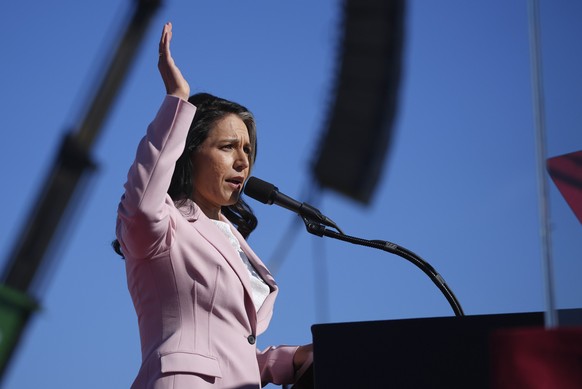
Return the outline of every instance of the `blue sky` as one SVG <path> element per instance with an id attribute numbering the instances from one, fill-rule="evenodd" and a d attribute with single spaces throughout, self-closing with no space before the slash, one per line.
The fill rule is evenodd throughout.
<path id="1" fill-rule="evenodd" d="M 84 193 L 81 204 L 35 291 L 42 307 L 31 322 L 2 384 L 7 388 L 127 388 L 136 374 L 140 359 L 136 319 L 126 287 L 123 262 L 111 252 L 117 202 L 138 142 L 164 97 L 163 85 L 157 73 L 157 42 L 164 21 L 174 23 L 173 53 L 194 91 L 207 91 L 245 104 L 256 114 L 259 132 L 259 153 L 254 175 L 276 184 L 282 192 L 302 200 L 311 179 L 309 167 L 330 105 L 341 25 L 340 1 L 250 2 L 217 0 L 210 2 L 167 1 L 155 17 L 129 75 L 104 126 L 93 155 L 98 167 Z M 403 74 L 393 140 L 373 202 L 367 207 L 325 190 L 316 205 L 349 235 L 391 241 L 410 249 L 432 264 L 446 280 L 468 315 L 545 310 L 539 231 L 536 165 L 526 1 L 409 1 L 406 11 Z M 131 1 L 82 2 L 67 0 L 40 2 L 25 0 L 3 4 L 5 35 L 0 75 L 0 124 L 4 141 L 0 177 L 3 183 L 0 258 L 5 261 L 38 195 L 63 133 L 78 124 L 108 55 L 114 51 L 116 35 L 127 19 Z M 286 240 L 290 249 L 279 259 L 276 274 L 281 290 L 269 331 L 259 338 L 259 345 L 308 343 L 311 339 L 310 326 L 316 323 L 395 319 L 454 315 L 446 300 L 424 274 L 408 262 L 390 254 L 309 235 L 301 225 L 289 233 L 296 216 L 280 208 L 250 201 L 261 223 L 249 242 L 266 263 L 275 261 L 276 247 Z M 541 26 L 548 157 L 582 150 L 582 56 L 582 3 L 562 0 L 541 2 Z M 582 244 L 580 224 L 552 183 L 548 181 L 557 307 L 566 308 L 582 307 Z"/>

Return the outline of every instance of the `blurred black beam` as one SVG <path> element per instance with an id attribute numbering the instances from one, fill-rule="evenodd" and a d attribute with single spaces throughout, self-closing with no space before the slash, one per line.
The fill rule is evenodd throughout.
<path id="1" fill-rule="evenodd" d="M 37 277 L 39 268 L 46 262 L 47 251 L 59 241 L 58 231 L 63 229 L 66 217 L 74 211 L 74 196 L 78 195 L 87 179 L 86 175 L 96 167 L 91 157 L 91 148 L 100 132 L 103 123 L 121 87 L 153 15 L 161 4 L 161 0 L 135 0 L 135 8 L 123 35 L 101 80 L 97 91 L 77 130 L 65 135 L 52 167 L 39 191 L 37 200 L 33 202 L 30 213 L 8 260 L 2 279 L 4 285 L 0 285 L 0 348 L 0 374 L 3 375 L 33 310 L 36 306 L 31 288 Z"/>
<path id="2" fill-rule="evenodd" d="M 312 168 L 316 181 L 324 188 L 329 188 L 360 202 L 369 203 L 381 172 L 385 155 L 391 140 L 392 126 L 397 110 L 398 91 L 400 83 L 404 27 L 405 0 L 345 0 L 344 5 L 343 36 L 338 71 L 336 77 L 334 99 Z"/>
<path id="3" fill-rule="evenodd" d="M 54 243 L 53 239 L 59 228 L 75 191 L 84 173 L 96 166 L 91 160 L 88 152 L 81 147 L 76 137 L 72 134 L 66 134 L 63 139 L 50 173 L 40 188 L 37 200 L 33 202 L 29 215 L 24 221 L 24 230 L 20 235 L 11 256 L 3 278 L 4 285 L 24 292 L 29 291 L 29 287 L 33 281 L 49 247 Z"/>

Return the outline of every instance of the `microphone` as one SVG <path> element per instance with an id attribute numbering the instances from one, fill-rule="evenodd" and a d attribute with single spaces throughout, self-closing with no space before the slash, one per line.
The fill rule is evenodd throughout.
<path id="1" fill-rule="evenodd" d="M 341 231 L 333 221 L 324 215 L 317 209 L 309 204 L 300 202 L 280 192 L 276 186 L 255 177 L 250 177 L 247 181 L 243 192 L 250 197 L 262 203 L 270 205 L 275 204 L 296 213 L 302 217 L 313 220 Z"/>

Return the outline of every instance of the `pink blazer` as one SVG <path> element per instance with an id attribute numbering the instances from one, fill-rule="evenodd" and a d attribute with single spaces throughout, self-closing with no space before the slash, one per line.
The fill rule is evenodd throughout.
<path id="1" fill-rule="evenodd" d="M 263 351 L 256 350 L 256 337 L 266 329 L 271 318 L 278 287 L 269 271 L 238 232 L 231 226 L 245 253 L 258 272 L 271 288 L 271 292 L 258 312 L 254 308 L 248 271 L 238 255 L 222 232 L 211 222 L 194 202 L 189 201 L 178 209 L 167 193 L 176 161 L 183 151 L 187 133 L 195 112 L 194 106 L 176 97 L 167 96 L 139 145 L 135 160 L 129 171 L 125 188 L 118 210 L 116 233 L 125 257 L 128 288 L 137 314 L 141 343 L 142 365 L 131 388 L 180 389 L 215 388 L 244 389 L 257 388 L 268 382 L 279 384 L 292 383 L 294 379 L 293 356 L 296 350 L 294 346 L 270 347 Z"/>

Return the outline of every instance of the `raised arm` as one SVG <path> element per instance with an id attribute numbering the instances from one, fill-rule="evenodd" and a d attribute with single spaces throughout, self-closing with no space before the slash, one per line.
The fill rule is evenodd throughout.
<path id="1" fill-rule="evenodd" d="M 167 95 L 153 122 L 149 125 L 147 132 L 140 142 L 135 159 L 128 173 L 125 191 L 118 209 L 117 235 L 125 255 L 135 258 L 142 258 L 154 255 L 169 248 L 170 240 L 163 237 L 172 237 L 170 211 L 173 206 L 172 200 L 167 193 L 177 160 L 183 152 L 188 131 L 195 112 L 195 107 L 186 101 L 189 93 L 189 86 L 176 65 L 170 53 L 170 43 L 172 35 L 172 25 L 168 23 L 164 26 L 159 46 L 160 50 L 158 65 L 166 90 Z"/>

